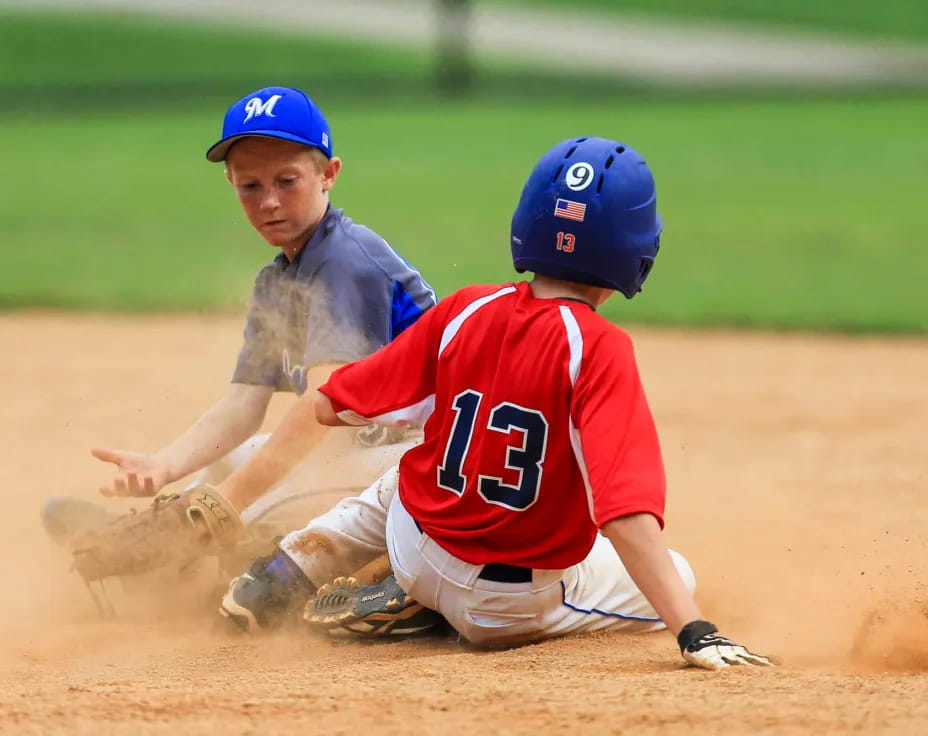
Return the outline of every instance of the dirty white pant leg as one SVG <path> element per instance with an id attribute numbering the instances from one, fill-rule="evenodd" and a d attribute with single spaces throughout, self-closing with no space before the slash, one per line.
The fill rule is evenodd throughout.
<path id="1" fill-rule="evenodd" d="M 278 545 L 294 560 L 314 585 L 319 586 L 337 576 L 349 574 L 386 552 L 386 524 L 388 508 L 397 492 L 398 480 L 398 467 L 392 467 L 360 494 L 342 499 L 327 512 L 311 520 L 304 528 L 287 534 Z"/>

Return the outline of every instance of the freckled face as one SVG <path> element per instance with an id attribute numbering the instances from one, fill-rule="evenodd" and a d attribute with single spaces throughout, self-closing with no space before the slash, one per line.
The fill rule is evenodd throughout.
<path id="1" fill-rule="evenodd" d="M 291 256 L 299 251 L 326 211 L 329 197 L 328 192 L 334 184 L 341 162 L 336 158 L 331 159 L 321 172 L 307 147 L 292 142 L 269 138 L 248 137 L 233 145 L 226 158 L 226 174 L 250 223 L 270 245 L 284 249 Z"/>

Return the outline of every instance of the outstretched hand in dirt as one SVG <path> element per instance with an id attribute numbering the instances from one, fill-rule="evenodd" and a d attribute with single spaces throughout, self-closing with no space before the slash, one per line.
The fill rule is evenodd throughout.
<path id="1" fill-rule="evenodd" d="M 167 464 L 155 455 L 131 451 L 102 448 L 92 448 L 91 453 L 96 459 L 116 465 L 119 471 L 110 484 L 99 488 L 101 494 L 105 496 L 154 496 L 169 481 Z"/>

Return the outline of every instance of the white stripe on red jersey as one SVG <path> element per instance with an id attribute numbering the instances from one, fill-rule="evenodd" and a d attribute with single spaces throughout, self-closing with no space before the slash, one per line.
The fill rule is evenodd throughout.
<path id="1" fill-rule="evenodd" d="M 570 353 L 570 357 L 568 373 L 570 378 L 571 388 L 575 385 L 582 366 L 583 342 L 583 336 L 576 319 L 570 309 L 563 304 L 559 308 L 566 332 Z M 595 517 L 593 501 L 586 464 L 583 454 L 579 434 L 571 417 L 569 421 L 569 438 L 581 475 L 586 493 L 590 517 L 595 524 Z"/>
<path id="2" fill-rule="evenodd" d="M 442 353 L 450 342 L 456 335 L 465 321 L 479 309 L 494 300 L 500 297 L 515 292 L 515 286 L 508 286 L 500 289 L 494 293 L 489 295 L 475 300 L 464 308 L 461 313 L 452 319 L 444 329 L 438 351 L 438 358 Z"/>
<path id="3" fill-rule="evenodd" d="M 346 409 L 338 412 L 337 416 L 349 425 L 356 426 L 362 426 L 374 423 L 390 427 L 400 427 L 414 424 L 418 425 L 424 423 L 433 410 L 434 406 L 434 395 L 431 395 L 411 406 L 401 408 L 387 413 L 370 417 L 365 417 L 350 409 Z"/>

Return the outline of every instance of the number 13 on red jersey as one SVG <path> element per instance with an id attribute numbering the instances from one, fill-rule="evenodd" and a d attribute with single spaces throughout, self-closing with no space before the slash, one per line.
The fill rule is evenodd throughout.
<path id="1" fill-rule="evenodd" d="M 541 412 L 508 402 L 499 403 L 491 410 L 486 428 L 476 428 L 476 419 L 484 394 L 470 389 L 457 394 L 452 403 L 455 416 L 441 466 L 437 470 L 437 485 L 459 496 L 463 494 L 467 481 L 462 469 L 476 431 L 493 431 L 508 435 L 515 430 L 522 432 L 523 438 L 521 446 L 510 446 L 507 451 L 505 468 L 519 472 L 518 485 L 505 484 L 500 476 L 480 474 L 476 484 L 478 492 L 485 501 L 516 511 L 524 511 L 536 502 L 541 482 L 548 435 L 548 422 Z"/>

